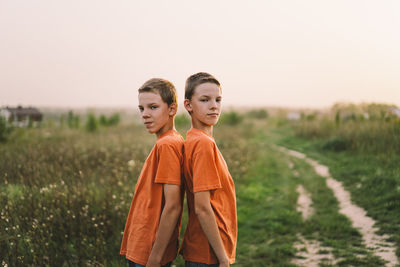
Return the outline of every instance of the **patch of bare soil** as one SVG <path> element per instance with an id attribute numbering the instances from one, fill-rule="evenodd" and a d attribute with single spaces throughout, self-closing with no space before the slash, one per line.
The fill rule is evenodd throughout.
<path id="1" fill-rule="evenodd" d="M 297 238 L 301 241 L 295 243 L 294 245 L 298 252 L 296 255 L 297 257 L 292 260 L 292 264 L 293 263 L 299 266 L 314 267 L 318 267 L 319 263 L 323 262 L 329 264 L 336 264 L 336 261 L 334 257 L 331 252 L 331 248 L 321 246 L 320 242 L 316 240 L 309 240 L 305 239 L 302 235 L 298 234 Z"/>
<path id="2" fill-rule="evenodd" d="M 297 202 L 297 211 L 301 213 L 304 221 L 308 219 L 314 212 L 314 210 L 311 205 L 312 205 L 312 201 L 309 192 L 306 191 L 302 185 L 299 185 L 296 190 L 299 194 L 299 196 Z"/>

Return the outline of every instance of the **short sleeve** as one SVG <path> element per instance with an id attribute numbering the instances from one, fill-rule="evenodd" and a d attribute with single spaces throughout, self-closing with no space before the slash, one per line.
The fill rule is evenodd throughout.
<path id="1" fill-rule="evenodd" d="M 216 163 L 214 147 L 213 143 L 199 144 L 194 154 L 192 159 L 193 163 L 193 192 L 197 192 L 217 189 L 221 188 L 221 184 Z"/>
<path id="2" fill-rule="evenodd" d="M 182 151 L 172 145 L 168 144 L 161 144 L 158 149 L 158 162 L 156 174 L 155 179 L 155 183 L 165 183 L 170 184 L 181 185 L 181 173 Z"/>

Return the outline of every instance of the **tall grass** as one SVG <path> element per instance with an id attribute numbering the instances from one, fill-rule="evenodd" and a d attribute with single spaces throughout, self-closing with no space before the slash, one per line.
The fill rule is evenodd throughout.
<path id="1" fill-rule="evenodd" d="M 8 142 L 0 146 L 0 230 L 0 264 L 11 266 L 103 266 L 122 266 L 126 264 L 124 257 L 119 255 L 122 233 L 133 195 L 135 184 L 145 160 L 156 140 L 155 136 L 147 133 L 143 126 L 127 125 L 120 125 L 113 128 L 99 128 L 97 132 L 89 133 L 80 129 L 41 127 L 35 129 L 17 129 Z M 248 128 L 239 127 L 234 129 L 228 125 L 222 125 L 215 131 L 216 139 L 229 166 L 231 174 L 237 182 L 241 180 L 255 154 L 242 136 L 244 131 L 249 134 Z M 180 129 L 183 134 L 190 125 L 183 123 L 185 130 Z"/>
<path id="2" fill-rule="evenodd" d="M 333 113 L 311 120 L 301 120 L 293 123 L 295 134 L 300 137 L 311 139 L 320 139 L 325 140 L 324 147 L 325 149 L 337 151 L 346 150 L 350 150 L 362 152 L 381 153 L 396 153 L 400 152 L 400 119 L 394 116 L 384 115 L 380 117 L 373 115 L 364 117 L 353 113 L 346 117 L 342 118 L 339 112 Z"/>
<path id="3" fill-rule="evenodd" d="M 0 147 L 0 175 L 2 176 L 0 188 L 0 205 L 1 209 L 0 230 L 0 258 L 10 266 L 40 265 L 59 266 L 66 264 L 70 266 L 104 264 L 121 265 L 123 260 L 118 254 L 126 216 L 133 195 L 134 185 L 142 165 L 154 141 L 153 137 L 145 133 L 144 129 L 134 126 L 126 126 L 99 132 L 94 135 L 77 130 L 35 129 L 25 129 L 22 135 Z"/>

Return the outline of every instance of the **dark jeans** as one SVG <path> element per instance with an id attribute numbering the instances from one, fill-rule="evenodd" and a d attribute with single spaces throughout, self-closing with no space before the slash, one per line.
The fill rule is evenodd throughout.
<path id="1" fill-rule="evenodd" d="M 129 267 L 145 267 L 145 266 L 135 263 L 129 260 L 127 260 L 129 264 Z M 166 263 L 168 264 L 161 266 L 164 267 L 170 267 L 171 265 L 171 261 L 170 263 Z"/>
<path id="2" fill-rule="evenodd" d="M 209 264 L 194 262 L 189 261 L 185 261 L 185 267 L 217 267 L 220 265 L 218 264 Z"/>

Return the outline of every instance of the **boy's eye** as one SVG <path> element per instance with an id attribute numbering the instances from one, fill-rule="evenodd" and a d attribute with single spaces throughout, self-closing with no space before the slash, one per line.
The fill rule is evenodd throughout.
<path id="1" fill-rule="evenodd" d="M 157 108 L 157 106 L 153 106 L 155 105 L 151 106 L 152 111 L 153 110 Z"/>
<path id="2" fill-rule="evenodd" d="M 217 101 L 215 102 L 221 102 L 223 100 L 219 98 L 215 100 Z"/>
<path id="3" fill-rule="evenodd" d="M 199 101 L 203 102 L 207 102 L 209 100 L 207 99 L 202 99 Z"/>
<path id="4" fill-rule="evenodd" d="M 140 112 L 143 112 L 144 108 L 143 107 L 139 107 Z"/>

